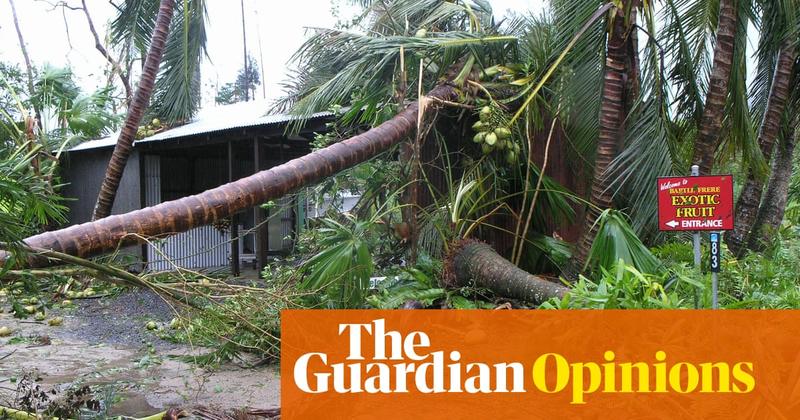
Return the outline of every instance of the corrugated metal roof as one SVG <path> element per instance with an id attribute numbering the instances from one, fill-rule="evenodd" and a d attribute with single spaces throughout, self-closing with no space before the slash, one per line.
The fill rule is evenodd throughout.
<path id="1" fill-rule="evenodd" d="M 286 114 L 264 115 L 269 104 L 262 101 L 251 101 L 203 109 L 193 121 L 187 124 L 163 131 L 152 136 L 135 141 L 134 144 L 163 141 L 239 128 L 262 126 L 286 123 L 300 119 L 296 116 Z M 114 146 L 119 133 L 107 137 L 82 143 L 68 150 L 77 151 Z M 332 116 L 332 112 L 320 112 L 312 115 L 310 119 Z"/>
<path id="2" fill-rule="evenodd" d="M 91 140 L 83 142 L 69 149 L 70 152 L 94 149 L 114 146 L 119 135 L 119 133 L 115 133 L 109 136 L 99 139 Z"/>

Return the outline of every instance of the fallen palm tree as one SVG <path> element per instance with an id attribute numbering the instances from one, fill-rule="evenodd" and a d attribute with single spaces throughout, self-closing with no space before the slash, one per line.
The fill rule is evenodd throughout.
<path id="1" fill-rule="evenodd" d="M 389 120 L 361 134 L 275 167 L 201 193 L 139 210 L 29 237 L 24 242 L 28 247 L 45 249 L 84 258 L 95 256 L 115 250 L 119 247 L 139 243 L 144 237 L 166 236 L 186 231 L 195 227 L 209 224 L 270 200 L 281 197 L 296 189 L 310 185 L 372 158 L 410 136 L 417 127 L 419 103 L 415 101 Z M 426 97 L 442 101 L 450 101 L 456 99 L 456 89 L 449 84 L 441 84 L 432 90 Z M 40 257 L 33 257 L 20 264 L 31 268 L 57 264 L 59 262 Z M 0 250 L 0 261 L 6 260 L 9 254 Z"/>
<path id="2" fill-rule="evenodd" d="M 501 296 L 517 299 L 530 303 L 539 304 L 553 297 L 561 298 L 570 290 L 566 287 L 531 274 L 519 268 L 495 252 L 493 248 L 487 244 L 473 240 L 464 240 L 452 248 L 447 260 L 447 272 L 446 277 L 449 286 L 454 287 L 476 286 L 488 289 Z"/>
<path id="3" fill-rule="evenodd" d="M 415 101 L 391 119 L 366 132 L 270 169 L 198 194 L 139 210 L 33 236 L 24 240 L 28 248 L 45 250 L 18 264 L 32 268 L 64 263 L 64 258 L 48 258 L 47 254 L 85 258 L 109 252 L 123 246 L 142 242 L 146 237 L 167 236 L 212 223 L 246 209 L 283 196 L 294 190 L 312 184 L 372 158 L 411 135 L 416 129 L 418 122 L 419 103 Z M 487 287 L 500 295 L 533 303 L 540 303 L 552 297 L 561 297 L 569 290 L 565 287 L 548 281 L 523 271 L 498 254 L 487 244 L 466 240 L 452 255 L 454 285 L 465 285 L 471 281 L 480 287 Z M 444 83 L 432 90 L 426 97 L 442 101 L 454 100 L 457 93 L 454 87 Z M 0 261 L 7 259 L 8 253 L 0 250 Z"/>

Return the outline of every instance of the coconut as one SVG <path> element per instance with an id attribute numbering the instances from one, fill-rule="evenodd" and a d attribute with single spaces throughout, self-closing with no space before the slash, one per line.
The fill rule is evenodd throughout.
<path id="1" fill-rule="evenodd" d="M 53 326 L 61 326 L 63 323 L 63 318 L 61 317 L 55 317 L 48 320 L 48 325 Z"/>
<path id="2" fill-rule="evenodd" d="M 497 143 L 498 137 L 492 132 L 487 134 L 486 133 L 485 141 L 489 146 L 493 146 Z"/>
<path id="3" fill-rule="evenodd" d="M 510 137 L 512 133 L 511 132 L 508 128 L 503 127 L 499 127 L 494 130 L 495 135 L 496 133 L 499 139 L 506 139 Z"/>
<path id="4" fill-rule="evenodd" d="M 0 327 L 0 337 L 6 337 L 12 334 L 12 330 L 8 327 L 6 326 L 2 326 L 4 327 Z"/>
<path id="5" fill-rule="evenodd" d="M 423 28 L 421 28 L 417 30 L 415 34 L 415 37 L 419 38 L 423 38 L 426 37 L 427 33 L 427 30 Z"/>
<path id="6" fill-rule="evenodd" d="M 152 321 L 148 321 L 150 322 L 147 322 L 146 327 L 147 330 L 156 330 L 158 326 L 156 322 Z"/>
<path id="7" fill-rule="evenodd" d="M 479 117 L 480 121 L 486 123 L 490 120 L 492 111 L 490 107 L 488 106 L 484 106 L 479 113 Z"/>
<path id="8" fill-rule="evenodd" d="M 482 150 L 485 155 L 487 155 L 491 153 L 493 149 L 494 148 L 486 143 L 485 143 L 483 144 L 482 145 Z"/>
<path id="9" fill-rule="evenodd" d="M 486 133 L 484 132 L 478 132 L 473 138 L 473 142 L 476 143 L 483 143 L 485 139 L 486 135 Z"/>
<path id="10" fill-rule="evenodd" d="M 507 162 L 510 164 L 512 164 L 516 162 L 517 158 L 516 153 L 512 150 L 508 150 L 505 157 Z"/>
<path id="11" fill-rule="evenodd" d="M 476 131 L 481 131 L 485 128 L 485 124 L 481 121 L 476 121 L 472 126 L 472 128 Z"/>
<path id="12" fill-rule="evenodd" d="M 34 315 L 34 319 L 37 321 L 43 321 L 47 318 L 46 317 L 44 312 L 38 312 Z"/>
<path id="13" fill-rule="evenodd" d="M 29 314 L 33 314 L 37 310 L 36 306 L 32 305 L 28 305 L 23 308 L 25 312 Z"/>
<path id="14" fill-rule="evenodd" d="M 83 293 L 84 293 L 84 296 L 89 297 L 89 296 L 93 296 L 95 294 L 95 290 L 93 288 L 89 287 L 90 288 L 85 289 Z"/>

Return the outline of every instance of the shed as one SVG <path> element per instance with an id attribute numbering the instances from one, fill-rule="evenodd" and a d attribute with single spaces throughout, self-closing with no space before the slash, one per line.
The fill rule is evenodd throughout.
<path id="1" fill-rule="evenodd" d="M 191 122 L 136 141 L 119 187 L 112 214 L 120 214 L 198 193 L 289 161 L 310 152 L 310 142 L 316 133 L 325 132 L 334 114 L 325 112 L 312 115 L 295 135 L 285 135 L 287 126 L 297 118 L 289 115 L 263 115 L 267 105 L 262 102 L 246 102 L 204 110 Z M 125 251 L 144 263 L 143 269 L 154 271 L 170 270 L 176 266 L 191 269 L 205 269 L 229 266 L 238 276 L 240 263 L 252 263 L 259 270 L 265 265 L 269 256 L 286 252 L 292 246 L 306 207 L 306 202 L 287 197 L 277 201 L 269 210 L 258 207 L 235 215 L 232 219 L 216 225 L 200 227 L 162 239 L 151 240 L 141 247 L 131 247 Z M 118 135 L 80 143 L 66 152 L 62 164 L 62 179 L 66 184 L 62 191 L 67 200 L 69 224 L 88 222 Z"/>

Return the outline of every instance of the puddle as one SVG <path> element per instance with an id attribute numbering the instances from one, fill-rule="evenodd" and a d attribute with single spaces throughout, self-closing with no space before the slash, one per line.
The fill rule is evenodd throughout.
<path id="1" fill-rule="evenodd" d="M 118 395 L 119 399 L 112 407 L 109 414 L 113 416 L 118 416 L 143 417 L 155 414 L 164 410 L 152 406 L 148 403 L 147 399 L 143 394 L 130 392 L 124 392 Z"/>

